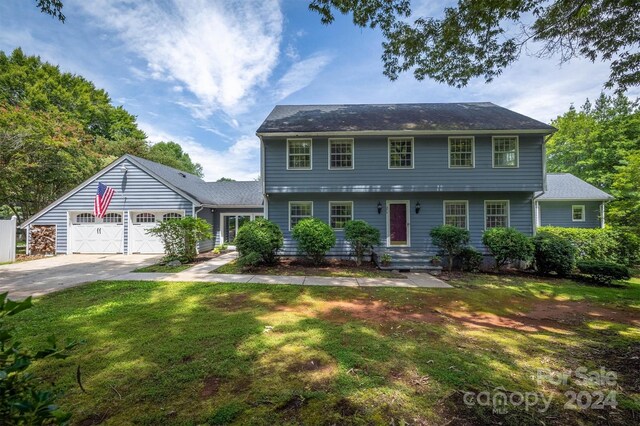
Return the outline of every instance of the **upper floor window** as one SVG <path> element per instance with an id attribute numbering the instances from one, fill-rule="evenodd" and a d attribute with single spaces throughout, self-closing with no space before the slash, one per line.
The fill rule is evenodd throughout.
<path id="1" fill-rule="evenodd" d="M 573 205 L 572 208 L 572 221 L 575 222 L 581 222 L 585 221 L 585 206 L 583 205 Z"/>
<path id="2" fill-rule="evenodd" d="M 444 201 L 444 225 L 450 225 L 465 229 L 468 229 L 468 201 Z"/>
<path id="3" fill-rule="evenodd" d="M 183 216 L 179 213 L 171 212 L 169 213 L 165 213 L 163 216 L 163 220 L 174 219 L 181 219 L 182 217 Z"/>
<path id="4" fill-rule="evenodd" d="M 313 201 L 293 201 L 289 203 L 289 230 L 293 229 L 298 222 L 304 219 L 313 217 Z"/>
<path id="5" fill-rule="evenodd" d="M 290 170 L 312 170 L 312 139 L 287 139 L 287 168 Z"/>
<path id="6" fill-rule="evenodd" d="M 353 219 L 353 202 L 349 201 L 342 201 L 340 202 L 330 202 L 329 205 L 330 215 L 329 220 L 331 228 L 336 229 L 343 229 L 345 224 L 349 221 Z"/>
<path id="7" fill-rule="evenodd" d="M 329 169 L 354 169 L 354 163 L 353 158 L 354 154 L 354 143 L 353 139 L 329 139 Z"/>
<path id="8" fill-rule="evenodd" d="M 509 227 L 509 201 L 504 201 L 485 201 L 485 229 L 488 229 L 496 227 Z"/>
<path id="9" fill-rule="evenodd" d="M 414 149 L 414 142 L 413 138 L 389 138 L 388 145 L 388 166 L 390 169 L 397 168 L 414 168 L 414 163 L 413 155 Z"/>
<path id="10" fill-rule="evenodd" d="M 474 137 L 449 137 L 449 168 L 473 168 L 475 160 L 475 144 Z"/>
<path id="11" fill-rule="evenodd" d="M 517 136 L 495 136 L 492 138 L 493 150 L 493 168 L 515 168 L 519 166 L 519 141 Z"/>

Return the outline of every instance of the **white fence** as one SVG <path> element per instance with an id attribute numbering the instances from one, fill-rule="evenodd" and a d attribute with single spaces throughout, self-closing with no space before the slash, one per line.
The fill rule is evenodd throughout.
<path id="1" fill-rule="evenodd" d="M 11 262 L 15 261 L 16 251 L 16 216 L 9 220 L 0 220 L 0 263 Z"/>

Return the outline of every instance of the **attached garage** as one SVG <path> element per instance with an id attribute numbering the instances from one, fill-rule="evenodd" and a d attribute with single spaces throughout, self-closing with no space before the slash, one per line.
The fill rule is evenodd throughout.
<path id="1" fill-rule="evenodd" d="M 220 224 L 215 221 L 228 211 L 239 211 L 251 214 L 263 214 L 261 182 L 205 182 L 199 177 L 152 161 L 129 155 L 125 155 L 23 223 L 21 227 L 27 230 L 28 249 L 50 252 L 54 245 L 56 254 L 161 254 L 165 251 L 160 240 L 147 232 L 165 220 L 193 216 L 202 218 L 213 226 L 216 237 L 199 243 L 198 249 L 205 252 L 221 241 L 216 238 L 220 233 Z M 94 202 L 100 182 L 115 191 L 103 218 L 94 216 Z"/>

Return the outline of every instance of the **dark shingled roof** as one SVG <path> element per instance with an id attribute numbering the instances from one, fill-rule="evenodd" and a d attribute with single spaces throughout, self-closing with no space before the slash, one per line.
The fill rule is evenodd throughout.
<path id="1" fill-rule="evenodd" d="M 174 168 L 132 155 L 126 155 L 131 161 L 167 183 L 181 191 L 202 204 L 210 205 L 259 206 L 263 205 L 262 186 L 260 181 L 210 182 L 206 182 L 197 176 Z"/>
<path id="2" fill-rule="evenodd" d="M 373 131 L 442 131 L 513 130 L 538 130 L 542 133 L 550 133 L 556 130 L 554 127 L 489 102 L 479 102 L 475 103 L 437 103 L 373 105 L 367 104 L 339 105 L 277 105 L 256 132 L 259 134 L 280 133 L 342 132 Z"/>
<path id="3" fill-rule="evenodd" d="M 568 173 L 547 173 L 547 190 L 543 193 L 537 193 L 537 200 L 543 201 L 564 200 L 600 200 L 604 201 L 613 199 L 614 197 L 573 175 Z"/>

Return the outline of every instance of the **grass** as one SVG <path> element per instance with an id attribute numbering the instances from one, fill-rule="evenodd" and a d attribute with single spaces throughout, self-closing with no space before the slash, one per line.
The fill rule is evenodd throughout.
<path id="1" fill-rule="evenodd" d="M 188 269 L 194 265 L 190 264 L 184 264 L 173 266 L 169 266 L 165 264 L 155 264 L 136 269 L 132 272 L 144 272 L 167 273 L 174 273 L 181 272 Z"/>
<path id="2" fill-rule="evenodd" d="M 59 403 L 73 414 L 73 424 L 215 424 L 446 424 L 590 424 L 594 423 L 631 424 L 640 409 L 640 396 L 637 379 L 640 350 L 640 316 L 640 279 L 634 279 L 624 286 L 600 288 L 569 281 L 520 276 L 466 275 L 452 280 L 453 289 L 344 288 L 244 284 L 129 282 L 98 282 L 36 299 L 35 307 L 10 319 L 26 347 L 40 347 L 48 334 L 86 340 L 66 359 L 36 363 L 34 370 L 65 393 Z M 618 373 L 618 410 L 564 410 L 565 390 L 598 390 L 573 383 L 566 386 L 535 382 L 537 367 L 561 371 L 572 370 L 582 365 L 594 370 L 602 366 Z M 468 409 L 462 401 L 463 392 L 490 390 L 499 387 L 512 391 L 539 392 L 554 398 L 548 412 L 511 407 L 507 414 L 494 414 L 490 407 L 476 406 Z M 546 307 L 551 318 L 564 306 L 568 317 L 555 320 L 533 315 Z M 84 394 L 75 383 L 77 365 L 81 368 Z M 619 314 L 614 321 L 602 313 L 614 311 Z"/>
<path id="3" fill-rule="evenodd" d="M 261 266 L 248 271 L 238 265 L 236 261 L 234 260 L 212 271 L 212 273 L 221 274 L 238 274 L 249 273 L 257 275 L 309 276 L 336 277 L 369 278 L 406 278 L 406 276 L 395 272 L 380 270 L 369 264 L 364 264 L 359 268 L 352 262 L 343 262 L 338 265 L 330 264 L 316 267 L 309 265 L 302 265 L 303 262 L 295 261 L 288 263 L 286 259 L 279 264 L 274 266 Z"/>

